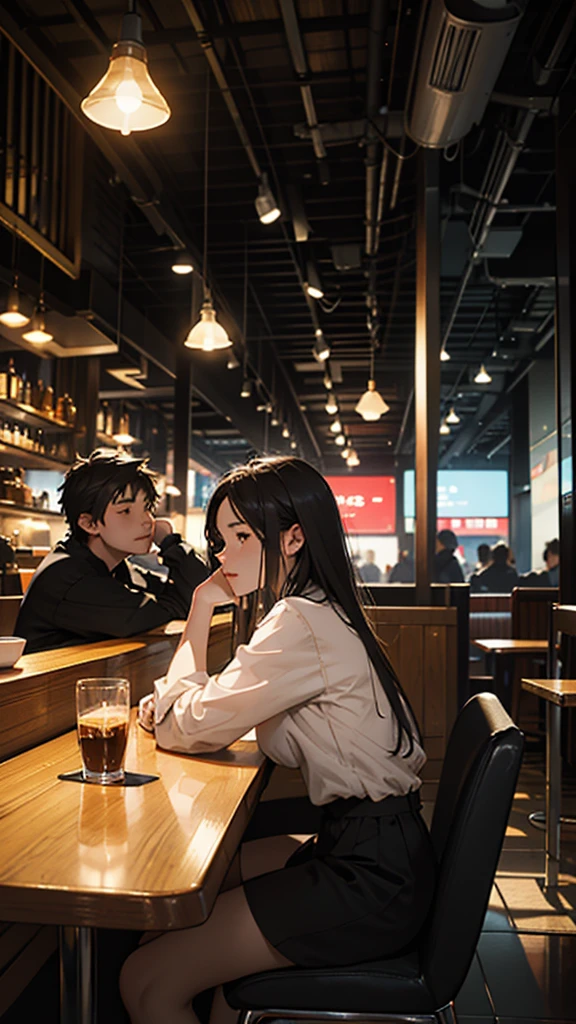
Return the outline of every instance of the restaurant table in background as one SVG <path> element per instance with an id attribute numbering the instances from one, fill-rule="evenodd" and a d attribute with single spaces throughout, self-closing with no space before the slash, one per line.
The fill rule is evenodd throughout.
<path id="1" fill-rule="evenodd" d="M 522 688 L 546 701 L 546 808 L 545 817 L 538 811 L 529 815 L 529 820 L 537 827 L 545 827 L 546 834 L 545 887 L 554 887 L 558 885 L 560 857 L 560 833 L 561 823 L 576 824 L 576 819 L 561 817 L 561 710 L 566 707 L 576 707 L 576 680 L 552 679 L 530 679 L 522 678 Z"/>
<path id="2" fill-rule="evenodd" d="M 127 771 L 158 775 L 160 779 L 140 787 L 108 787 L 58 780 L 58 775 L 81 767 L 75 730 L 47 742 L 0 765 L 0 902 L 3 920 L 60 925 L 62 994 L 61 1017 L 63 1024 L 95 1024 L 93 928 L 164 930 L 197 925 L 207 918 L 268 776 L 267 763 L 254 742 L 239 741 L 226 751 L 193 757 L 158 750 L 153 736 L 138 727 L 133 713 L 126 762 Z"/>
<path id="3" fill-rule="evenodd" d="M 546 655 L 548 651 L 548 640 L 512 639 L 501 639 L 485 638 L 472 640 L 474 644 L 487 655 L 488 670 L 494 681 L 494 691 L 508 711 L 512 713 L 513 718 L 517 717 L 517 709 L 512 686 L 515 657 L 529 655 Z"/>

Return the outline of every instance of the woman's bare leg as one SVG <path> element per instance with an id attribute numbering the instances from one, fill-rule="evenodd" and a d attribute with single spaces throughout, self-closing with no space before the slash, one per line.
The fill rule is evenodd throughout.
<path id="1" fill-rule="evenodd" d="M 120 981 L 121 993 L 133 1024 L 198 1024 L 191 1006 L 192 997 L 202 991 L 250 973 L 292 966 L 290 962 L 274 949 L 262 934 L 252 915 L 242 887 L 238 887 L 219 895 L 209 920 L 197 927 L 168 933 L 140 947 L 124 964 Z M 276 836 L 246 844 L 242 850 L 242 875 L 244 879 L 284 866 L 288 857 L 300 844 L 300 838 Z M 216 998 L 212 1020 L 218 1018 L 217 1024 L 233 1024 L 234 1014 L 219 992 Z"/>

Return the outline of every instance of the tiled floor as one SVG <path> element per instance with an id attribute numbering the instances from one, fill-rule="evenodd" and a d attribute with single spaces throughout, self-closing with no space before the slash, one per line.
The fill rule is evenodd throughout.
<path id="1" fill-rule="evenodd" d="M 544 867 L 544 834 L 528 824 L 528 812 L 544 808 L 544 777 L 541 759 L 528 754 L 522 771 L 489 908 L 474 962 L 456 1004 L 460 1024 L 563 1024 L 576 1021 L 576 827 L 565 827 L 562 832 L 562 856 L 560 884 L 555 894 L 544 893 L 542 886 Z M 576 784 L 565 781 L 564 813 L 574 813 L 576 809 Z"/>

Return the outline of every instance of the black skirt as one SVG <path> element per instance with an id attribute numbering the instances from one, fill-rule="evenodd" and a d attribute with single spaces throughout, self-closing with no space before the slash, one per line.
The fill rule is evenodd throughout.
<path id="1" fill-rule="evenodd" d="M 420 799 L 416 792 L 403 797 L 389 797 L 376 803 L 368 799 L 340 799 L 322 808 L 322 822 L 319 834 L 305 843 L 291 856 L 284 868 L 250 879 L 244 883 L 245 893 L 254 918 L 267 940 L 283 955 L 297 965 L 312 967 L 347 965 L 391 956 L 413 943 L 429 912 L 435 888 L 436 861 L 429 833 L 420 813 Z"/>

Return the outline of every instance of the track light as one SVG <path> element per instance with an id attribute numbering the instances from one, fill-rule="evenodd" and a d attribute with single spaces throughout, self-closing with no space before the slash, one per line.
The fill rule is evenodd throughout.
<path id="1" fill-rule="evenodd" d="M 335 397 L 333 393 L 329 393 L 325 407 L 326 412 L 330 415 L 335 415 L 338 411 L 338 405 Z"/>
<path id="2" fill-rule="evenodd" d="M 279 419 L 276 413 L 274 413 L 271 418 L 270 422 L 272 427 L 278 427 L 279 425 Z"/>
<path id="3" fill-rule="evenodd" d="M 379 420 L 381 416 L 389 411 L 389 407 L 380 394 L 376 389 L 375 381 L 370 379 L 367 385 L 367 389 L 360 399 L 354 410 L 366 421 L 374 421 Z"/>
<path id="4" fill-rule="evenodd" d="M 450 427 L 446 421 L 447 420 L 443 420 L 440 425 L 440 429 L 439 431 L 441 435 L 449 435 L 451 432 Z"/>
<path id="5" fill-rule="evenodd" d="M 354 449 L 352 450 L 346 461 L 349 468 L 354 468 L 360 465 L 360 460 Z"/>
<path id="6" fill-rule="evenodd" d="M 342 426 L 339 419 L 337 417 L 331 424 L 329 429 L 332 433 L 337 434 L 341 433 L 342 429 Z"/>
<path id="7" fill-rule="evenodd" d="M 339 446 L 344 446 L 346 442 L 346 440 L 344 434 L 340 433 L 335 439 L 335 443 Z"/>
<path id="8" fill-rule="evenodd" d="M 255 201 L 255 206 L 261 223 L 266 224 L 272 223 L 280 217 L 281 213 L 268 182 L 267 174 L 263 173 L 260 180 L 258 191 L 258 195 Z"/>
<path id="9" fill-rule="evenodd" d="M 316 299 L 323 299 L 325 292 L 316 265 L 311 261 L 307 261 L 307 278 L 304 285 L 305 289 L 310 297 Z"/>
<path id="10" fill-rule="evenodd" d="M 252 380 L 249 378 L 245 378 L 243 381 L 242 388 L 240 394 L 240 398 L 249 398 L 252 393 Z"/>
<path id="11" fill-rule="evenodd" d="M 441 351 L 440 356 L 440 360 L 443 362 L 449 361 L 451 357 L 447 350 L 443 348 Z"/>
<path id="12" fill-rule="evenodd" d="M 452 406 L 448 414 L 445 419 L 447 424 L 451 424 L 455 425 L 460 422 L 460 418 L 455 411 L 454 406 Z"/>
<path id="13" fill-rule="evenodd" d="M 133 131 L 144 131 L 160 126 L 169 119 L 171 112 L 167 102 L 155 85 L 149 73 L 147 65 L 147 51 L 143 44 L 141 15 L 132 11 L 123 15 L 120 39 L 113 46 L 108 68 L 104 76 L 81 103 L 81 109 L 88 118 L 102 127 L 119 131 L 126 137 Z"/>
<path id="14" fill-rule="evenodd" d="M 26 326 L 30 321 L 30 317 L 23 313 L 20 308 L 20 294 L 18 290 L 18 275 L 14 275 L 14 282 L 9 292 L 5 310 L 0 313 L 0 322 L 6 326 L 12 328 L 18 328 Z"/>
<path id="15" fill-rule="evenodd" d="M 331 391 L 333 387 L 333 384 L 331 378 L 328 373 L 325 373 L 323 380 L 323 384 L 326 390 Z"/>
<path id="16" fill-rule="evenodd" d="M 187 275 L 193 272 L 194 268 L 190 255 L 187 251 L 181 251 L 173 261 L 171 268 L 174 273 L 178 275 Z"/>
<path id="17" fill-rule="evenodd" d="M 235 354 L 232 348 L 228 356 L 227 365 L 227 370 L 233 370 L 239 368 L 240 363 Z"/>
<path id="18" fill-rule="evenodd" d="M 320 362 L 326 361 L 330 356 L 330 347 L 324 336 L 322 330 L 318 329 L 316 332 L 316 338 L 312 350 L 315 359 Z"/>
<path id="19" fill-rule="evenodd" d="M 215 311 L 211 299 L 206 298 L 201 309 L 200 319 L 190 330 L 184 342 L 185 346 L 194 349 L 208 351 L 230 347 L 232 343 L 225 330 L 217 321 Z"/>

